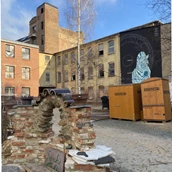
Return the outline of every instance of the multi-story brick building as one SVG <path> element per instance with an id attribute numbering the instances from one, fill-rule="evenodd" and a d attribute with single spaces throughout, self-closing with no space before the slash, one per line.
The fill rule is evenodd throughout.
<path id="1" fill-rule="evenodd" d="M 80 58 L 81 65 L 80 66 L 81 75 L 80 73 L 81 81 L 81 93 L 88 93 L 89 97 L 89 102 L 94 102 L 99 100 L 100 94 L 107 95 L 109 85 L 129 84 L 133 82 L 132 79 L 132 74 L 136 67 L 140 66 L 138 70 L 140 74 L 146 72 L 144 68 L 144 63 L 146 64 L 146 68 L 149 68 L 150 73 L 150 77 L 170 77 L 171 63 L 171 49 L 166 41 L 170 40 L 170 24 L 165 25 L 157 21 L 153 21 L 153 22 L 140 26 L 121 32 L 96 40 L 92 42 L 81 45 Z M 77 47 L 76 47 L 59 52 L 55 53 L 56 63 L 56 81 L 57 87 L 62 88 L 68 88 L 74 93 L 78 93 L 78 80 L 77 53 Z M 166 40 L 163 39 L 164 35 L 166 36 Z M 141 60 L 141 64 L 136 64 Z M 139 54 L 143 54 L 142 58 Z M 139 83 L 143 80 L 138 80 Z M 144 53 L 147 57 L 145 59 Z M 163 31 L 166 30 L 166 33 Z"/>
<path id="2" fill-rule="evenodd" d="M 96 40 L 96 41 L 81 45 L 80 57 L 81 85 L 81 93 L 88 93 L 90 102 L 93 101 L 98 100 L 100 90 L 107 95 L 108 90 L 108 86 L 112 84 L 120 84 L 120 46 L 120 38 L 119 34 L 115 34 L 110 36 Z M 57 87 L 61 88 L 68 88 L 74 93 L 78 93 L 78 77 L 77 70 L 78 72 L 77 65 L 77 47 L 69 49 L 56 53 L 55 52 L 56 62 Z"/>
<path id="3" fill-rule="evenodd" d="M 36 12 L 36 16 L 31 19 L 29 23 L 30 32 L 28 36 L 25 37 L 18 40 L 18 41 L 25 42 L 32 44 L 34 44 L 39 45 L 40 49 L 40 52 L 47 53 L 53 53 L 67 49 L 73 47 L 77 45 L 78 33 L 61 27 L 59 25 L 59 19 L 58 8 L 50 4 L 45 2 L 37 8 Z M 81 43 L 82 41 L 83 35 L 81 32 Z"/>
<path id="4" fill-rule="evenodd" d="M 22 43 L 17 41 L 13 41 L 2 39 L 1 40 L 1 77 L 2 95 L 6 95 L 8 99 L 9 97 L 15 95 L 15 97 L 28 96 L 32 96 L 37 97 L 38 95 L 39 79 L 39 46 L 25 43 Z"/>

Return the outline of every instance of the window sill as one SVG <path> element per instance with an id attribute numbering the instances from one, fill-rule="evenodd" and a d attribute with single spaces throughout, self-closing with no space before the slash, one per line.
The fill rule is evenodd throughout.
<path id="1" fill-rule="evenodd" d="M 108 75 L 108 77 L 115 77 L 115 75 Z"/>
<path id="2" fill-rule="evenodd" d="M 31 59 L 26 59 L 22 58 L 22 60 L 28 60 L 29 61 Z"/>
<path id="3" fill-rule="evenodd" d="M 115 53 L 115 52 L 111 53 L 108 53 L 108 55 L 111 55 Z"/>

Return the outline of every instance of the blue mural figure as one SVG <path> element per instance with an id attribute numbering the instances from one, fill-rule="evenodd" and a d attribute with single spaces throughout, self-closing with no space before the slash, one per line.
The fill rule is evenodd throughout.
<path id="1" fill-rule="evenodd" d="M 149 64 L 148 57 L 149 59 L 149 55 L 146 55 L 145 52 L 141 51 L 138 55 L 137 57 L 136 68 L 133 70 L 132 75 L 132 83 L 140 83 L 144 80 L 148 78 L 150 78 L 151 74 L 151 71 L 148 65 Z"/>

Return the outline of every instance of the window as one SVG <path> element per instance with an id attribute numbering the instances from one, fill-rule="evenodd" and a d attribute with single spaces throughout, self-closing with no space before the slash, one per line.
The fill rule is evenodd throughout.
<path id="1" fill-rule="evenodd" d="M 44 29 L 44 22 L 42 20 L 41 25 L 41 29 Z"/>
<path id="2" fill-rule="evenodd" d="M 92 48 L 90 46 L 88 49 L 88 58 L 91 58 L 93 54 L 92 53 Z"/>
<path id="3" fill-rule="evenodd" d="M 88 67 L 88 79 L 93 79 L 93 67 L 89 66 L 91 67 Z"/>
<path id="4" fill-rule="evenodd" d="M 59 55 L 57 58 L 57 65 L 61 65 L 61 57 Z"/>
<path id="5" fill-rule="evenodd" d="M 15 67 L 13 66 L 5 66 L 5 78 L 14 78 Z"/>
<path id="6" fill-rule="evenodd" d="M 108 76 L 114 76 L 115 74 L 114 66 L 114 62 L 109 62 L 108 65 L 109 65 L 108 72 Z"/>
<path id="7" fill-rule="evenodd" d="M 71 63 L 74 63 L 75 61 L 75 52 L 72 52 L 71 55 Z"/>
<path id="8" fill-rule="evenodd" d="M 73 81 L 76 80 L 76 73 L 74 72 L 72 72 L 72 76 L 71 80 Z"/>
<path id="9" fill-rule="evenodd" d="M 61 83 L 61 72 L 58 72 L 57 75 L 57 82 L 60 83 Z"/>
<path id="10" fill-rule="evenodd" d="M 110 54 L 114 53 L 114 41 L 109 41 L 108 44 L 108 54 Z"/>
<path id="11" fill-rule="evenodd" d="M 29 60 L 30 58 L 30 49 L 26 48 L 22 48 L 22 59 L 24 59 Z"/>
<path id="12" fill-rule="evenodd" d="M 88 87 L 88 99 L 93 99 L 94 94 L 93 89 L 93 87 Z"/>
<path id="13" fill-rule="evenodd" d="M 85 88 L 83 87 L 81 87 L 81 94 L 84 94 L 85 92 Z"/>
<path id="14" fill-rule="evenodd" d="M 30 68 L 26 67 L 22 67 L 22 79 L 24 79 L 29 80 L 30 78 Z"/>
<path id="15" fill-rule="evenodd" d="M 5 100 L 9 100 L 14 99 L 15 95 L 15 88 L 13 87 L 5 87 Z"/>
<path id="16" fill-rule="evenodd" d="M 104 54 L 103 45 L 103 43 L 98 45 L 98 52 L 99 50 L 98 54 L 99 52 L 99 56 Z"/>
<path id="17" fill-rule="evenodd" d="M 68 63 L 68 54 L 65 54 L 64 57 L 63 61 L 64 59 L 64 63 L 62 64 L 67 65 Z"/>
<path id="18" fill-rule="evenodd" d="M 46 82 L 50 82 L 50 73 L 46 73 Z"/>
<path id="19" fill-rule="evenodd" d="M 45 56 L 45 64 L 48 66 L 50 66 L 50 56 Z"/>
<path id="20" fill-rule="evenodd" d="M 44 45 L 44 35 L 41 35 L 41 45 Z"/>
<path id="21" fill-rule="evenodd" d="M 36 31 L 36 25 L 32 27 L 32 30 L 34 34 Z"/>
<path id="22" fill-rule="evenodd" d="M 80 80 L 84 80 L 84 69 L 83 66 L 80 70 Z"/>
<path id="23" fill-rule="evenodd" d="M 81 49 L 80 54 L 80 59 L 83 60 L 84 60 L 84 49 Z"/>
<path id="24" fill-rule="evenodd" d="M 30 96 L 30 88 L 28 87 L 22 87 L 22 96 L 28 96 L 26 97 Z"/>
<path id="25" fill-rule="evenodd" d="M 64 76 L 64 81 L 67 82 L 68 82 L 68 71 L 65 71 Z"/>
<path id="26" fill-rule="evenodd" d="M 104 77 L 104 65 L 103 64 L 99 64 L 99 69 L 98 67 L 99 72 L 98 70 L 98 76 L 100 77 Z"/>
<path id="27" fill-rule="evenodd" d="M 6 56 L 9 57 L 14 57 L 14 46 L 8 45 L 6 45 Z"/>
<path id="28" fill-rule="evenodd" d="M 41 7 L 41 13 L 45 12 L 44 11 L 43 7 L 42 9 Z"/>
<path id="29" fill-rule="evenodd" d="M 74 94 L 76 93 L 76 91 L 75 87 L 72 87 L 71 89 L 71 93 Z"/>

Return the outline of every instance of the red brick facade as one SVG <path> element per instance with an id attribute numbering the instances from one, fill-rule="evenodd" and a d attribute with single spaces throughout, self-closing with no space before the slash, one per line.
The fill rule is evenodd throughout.
<path id="1" fill-rule="evenodd" d="M 15 41 L 3 40 L 2 38 L 1 43 L 1 87 L 2 95 L 7 94 L 15 94 L 15 97 L 21 97 L 22 95 L 22 89 L 23 91 L 23 95 L 26 93 L 30 95 L 31 96 L 37 97 L 38 95 L 39 79 L 39 46 L 32 45 Z"/>

